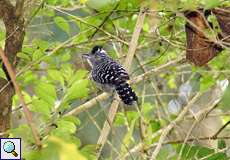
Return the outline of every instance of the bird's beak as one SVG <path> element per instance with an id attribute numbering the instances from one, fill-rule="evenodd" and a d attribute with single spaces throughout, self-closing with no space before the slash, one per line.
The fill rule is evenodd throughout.
<path id="1" fill-rule="evenodd" d="M 90 57 L 90 55 L 88 54 L 82 54 L 82 58 L 85 59 L 89 59 Z"/>

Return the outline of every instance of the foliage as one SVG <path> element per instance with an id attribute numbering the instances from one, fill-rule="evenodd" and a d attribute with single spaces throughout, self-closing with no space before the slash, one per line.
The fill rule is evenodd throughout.
<path id="1" fill-rule="evenodd" d="M 96 44 L 103 45 L 110 56 L 123 63 L 129 47 L 129 43 L 136 24 L 139 11 L 142 6 L 148 8 L 142 31 L 138 43 L 135 60 L 134 59 L 130 73 L 131 79 L 161 65 L 185 56 L 186 42 L 186 34 L 184 30 L 186 19 L 178 14 L 188 10 L 199 8 L 211 9 L 217 7 L 230 6 L 229 2 L 218 0 L 166 0 L 162 1 L 118 0 L 108 0 L 104 1 L 94 0 L 45 0 L 38 12 L 26 29 L 26 38 L 21 52 L 16 55 L 20 60 L 17 66 L 18 75 L 17 79 L 23 90 L 24 97 L 33 115 L 34 120 L 41 136 L 43 146 L 41 150 L 37 149 L 29 126 L 24 123 L 25 118 L 17 95 L 13 99 L 13 116 L 20 115 L 10 132 L 10 137 L 21 137 L 23 141 L 23 157 L 28 160 L 63 160 L 72 159 L 76 160 L 95 159 L 98 151 L 96 143 L 100 134 L 103 124 L 107 119 L 107 111 L 112 99 L 96 103 L 93 107 L 76 115 L 66 116 L 69 112 L 95 97 L 100 92 L 90 80 L 86 64 L 81 58 L 81 54 L 86 53 Z M 217 82 L 229 78 L 229 48 L 226 47 L 221 53 L 204 67 L 195 67 L 190 63 L 173 65 L 137 84 L 133 84 L 134 90 L 138 93 L 140 106 L 140 110 L 123 106 L 116 115 L 115 121 L 111 125 L 112 131 L 102 152 L 103 159 L 113 159 L 127 156 L 133 159 L 147 159 L 151 154 L 159 140 L 161 130 L 176 119 L 181 110 L 197 92 L 206 94 L 216 86 Z M 225 160 L 229 158 L 225 151 L 228 145 L 222 140 L 223 148 L 208 147 L 200 143 L 198 135 L 186 145 L 183 138 L 181 142 L 175 143 L 180 133 L 172 139 L 173 132 L 163 145 L 156 159 L 190 159 Z M 230 99 L 229 86 L 225 92 L 217 93 L 224 96 L 219 98 L 217 104 L 221 113 L 228 110 Z M 216 27 L 211 34 L 216 35 L 221 30 L 214 15 L 210 15 L 209 19 Z M 5 30 L 0 26 L 0 46 L 4 45 Z M 144 147 L 135 153 L 130 153 L 131 150 L 142 143 Z M 221 122 L 229 121 L 228 115 L 217 116 Z M 189 84 L 187 88 L 181 89 L 182 84 Z M 4 72 L 0 69 L 0 76 L 5 78 Z M 203 101 L 212 101 L 205 96 Z M 32 13 L 38 7 L 34 5 Z M 197 137 L 197 145 L 193 144 Z M 144 132 L 141 128 L 144 123 Z M 174 112 L 170 114 L 170 108 Z M 192 90 L 187 89 L 191 86 Z M 189 131 L 185 129 L 186 134 Z"/>

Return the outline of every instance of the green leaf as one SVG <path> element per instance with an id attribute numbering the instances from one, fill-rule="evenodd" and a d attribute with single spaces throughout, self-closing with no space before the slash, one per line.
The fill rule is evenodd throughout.
<path id="1" fill-rule="evenodd" d="M 65 81 L 69 82 L 69 81 L 72 77 L 74 75 L 74 71 L 71 65 L 67 64 L 63 64 L 61 67 L 61 71 L 63 76 L 65 80 Z"/>
<path id="2" fill-rule="evenodd" d="M 24 80 L 24 85 L 26 85 L 34 82 L 35 81 L 39 80 L 38 79 L 36 74 L 30 70 L 29 70 L 25 72 L 23 76 Z"/>
<path id="3" fill-rule="evenodd" d="M 25 103 L 31 103 L 32 100 L 31 97 L 27 92 L 23 91 L 22 92 Z M 19 99 L 17 94 L 15 94 L 13 98 L 13 106 L 16 106 L 21 104 L 20 100 Z"/>
<path id="4" fill-rule="evenodd" d="M 55 24 L 56 23 L 59 28 L 68 33 L 70 32 L 70 30 L 69 23 L 62 17 L 58 17 L 60 16 L 54 18 L 54 20 Z"/>
<path id="5" fill-rule="evenodd" d="M 21 58 L 19 59 L 23 59 L 29 61 L 31 60 L 31 59 L 29 55 L 23 52 L 19 52 L 18 54 L 17 52 L 17 57 Z"/>
<path id="6" fill-rule="evenodd" d="M 86 145 L 81 149 L 81 153 L 89 160 L 96 160 L 97 158 L 97 153 L 96 155 L 97 151 L 97 146 L 95 145 Z"/>
<path id="7" fill-rule="evenodd" d="M 215 80 L 212 75 L 204 75 L 200 80 L 200 84 L 201 82 L 200 87 L 200 91 L 203 92 L 205 91 L 215 84 Z"/>
<path id="8" fill-rule="evenodd" d="M 65 103 L 67 101 L 73 100 L 79 98 L 86 97 L 88 94 L 88 88 L 87 90 L 88 83 L 89 81 L 85 79 L 83 80 L 79 80 L 74 82 L 68 89 L 64 99 Z"/>
<path id="9" fill-rule="evenodd" d="M 85 4 L 88 0 L 80 0 L 81 5 L 82 4 Z"/>
<path id="10" fill-rule="evenodd" d="M 29 126 L 25 124 L 22 124 L 18 127 L 10 130 L 10 137 L 19 137 L 23 139 L 23 142 L 28 143 L 26 144 L 34 143 L 34 140 L 32 132 L 30 127 Z"/>
<path id="11" fill-rule="evenodd" d="M 35 51 L 32 56 L 32 60 L 34 61 L 38 60 L 42 57 L 44 56 L 44 52 L 43 52 L 39 49 Z"/>
<path id="12" fill-rule="evenodd" d="M 115 122 L 114 120 L 114 125 L 119 126 L 121 126 L 125 124 L 125 117 L 124 113 L 120 112 L 119 111 L 116 115 Z"/>
<path id="13" fill-rule="evenodd" d="M 218 149 L 223 149 L 227 147 L 224 139 L 219 139 L 218 142 Z"/>
<path id="14" fill-rule="evenodd" d="M 76 125 L 80 125 L 81 122 L 80 121 L 77 117 L 73 116 L 67 116 L 63 117 L 63 120 L 72 122 Z"/>
<path id="15" fill-rule="evenodd" d="M 69 85 L 72 85 L 73 83 L 74 82 L 82 79 L 85 78 L 88 72 L 87 70 L 78 70 L 78 71 L 74 73 L 74 74 L 69 81 Z"/>
<path id="16" fill-rule="evenodd" d="M 171 89 L 175 89 L 177 87 L 176 84 L 175 80 L 175 76 L 171 75 L 170 77 L 169 75 L 169 79 L 167 83 L 168 85 Z"/>
<path id="17" fill-rule="evenodd" d="M 52 135 L 58 136 L 61 137 L 68 134 L 72 134 L 76 132 L 76 127 L 74 123 L 70 121 L 67 121 L 63 119 L 59 119 L 61 120 L 58 120 L 56 124 L 57 124 L 57 128 L 56 129 L 52 131 Z"/>
<path id="18" fill-rule="evenodd" d="M 130 122 L 134 119 L 135 119 L 139 117 L 139 113 L 135 111 L 128 111 L 126 116 L 127 116 L 128 121 Z"/>
<path id="19" fill-rule="evenodd" d="M 221 103 L 223 107 L 229 107 L 230 101 L 230 86 L 228 86 L 221 100 Z"/>
<path id="20" fill-rule="evenodd" d="M 69 52 L 62 54 L 62 56 L 60 58 L 62 62 L 66 62 L 70 60 L 71 58 L 71 56 Z"/>
<path id="21" fill-rule="evenodd" d="M 204 0 L 203 4 L 204 2 L 204 8 L 207 9 L 213 8 L 218 6 L 219 4 L 220 6 L 221 1 L 219 0 Z"/>
<path id="22" fill-rule="evenodd" d="M 31 111 L 40 113 L 46 116 L 47 117 L 49 117 L 51 113 L 51 105 L 50 105 L 46 102 L 43 100 L 35 99 L 34 101 L 33 99 L 31 106 L 30 104 L 30 109 Z"/>
<path id="23" fill-rule="evenodd" d="M 226 160 L 228 159 L 225 153 L 217 152 L 216 154 L 214 149 L 212 149 L 196 145 L 192 145 L 186 144 L 185 145 L 182 151 L 182 159 L 191 159 L 196 158 L 194 159 L 199 159 L 203 158 L 205 160 Z M 179 145 L 178 150 L 177 148 L 178 153 L 180 152 L 182 145 Z M 208 157 L 206 158 L 203 157 Z"/>
<path id="24" fill-rule="evenodd" d="M 72 42 L 73 44 L 77 44 L 81 42 L 83 42 L 87 40 L 87 34 L 86 33 L 84 34 L 77 34 L 79 35 L 75 37 Z"/>
<path id="25" fill-rule="evenodd" d="M 159 130 L 161 126 L 159 121 L 153 120 L 151 120 L 150 123 L 152 132 L 155 132 Z"/>
<path id="26" fill-rule="evenodd" d="M 7 80 L 5 73 L 2 68 L 1 66 L 0 71 L 0 77 L 6 80 Z"/>
<path id="27" fill-rule="evenodd" d="M 149 32 L 150 28 L 148 23 L 144 23 L 143 27 L 143 31 L 148 32 Z"/>
<path id="28" fill-rule="evenodd" d="M 40 40 L 41 39 L 37 40 L 37 39 L 33 41 L 33 44 L 37 46 L 37 49 L 42 50 L 40 51 L 44 52 L 49 48 L 50 44 L 48 41 Z"/>
<path id="29" fill-rule="evenodd" d="M 64 79 L 61 72 L 57 70 L 51 69 L 52 70 L 48 70 L 48 76 L 51 80 L 55 81 L 59 81 L 63 87 L 64 85 Z"/>
<path id="30" fill-rule="evenodd" d="M 54 105 L 54 103 L 57 98 L 55 87 L 54 85 L 43 82 L 39 82 L 34 88 L 36 95 L 40 98 L 46 102 L 51 105 Z"/>
<path id="31" fill-rule="evenodd" d="M 80 152 L 77 147 L 77 145 L 71 142 L 66 141 L 62 138 L 54 136 L 49 136 L 44 145 L 40 151 L 31 151 L 28 153 L 26 153 L 25 158 L 29 160 L 48 160 L 46 159 L 53 160 L 68 160 L 73 159 L 82 160 L 86 160 L 86 159 Z"/>
<path id="32" fill-rule="evenodd" d="M 80 154 L 80 152 L 78 150 L 76 145 L 72 143 L 68 143 L 66 142 L 62 139 L 57 137 L 51 136 L 50 136 L 48 140 L 48 146 L 46 146 L 52 148 L 57 151 L 55 152 L 57 153 L 53 152 L 53 153 L 58 155 L 60 157 L 57 159 L 64 160 L 68 160 L 73 159 L 74 156 L 74 159 L 81 160 L 86 160 L 86 158 Z M 46 158 L 49 157 L 48 155 Z M 46 152 L 49 153 L 49 152 L 50 151 Z"/>

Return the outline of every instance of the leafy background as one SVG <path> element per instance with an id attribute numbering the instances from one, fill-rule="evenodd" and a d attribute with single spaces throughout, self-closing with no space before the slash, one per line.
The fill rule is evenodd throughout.
<path id="1" fill-rule="evenodd" d="M 161 1 L 117 0 L 106 0 L 102 1 L 96 0 L 46 0 L 27 2 L 25 8 L 26 18 L 35 15 L 26 28 L 26 38 L 21 52 L 16 55 L 20 60 L 17 66 L 17 80 L 23 89 L 24 98 L 33 115 L 33 119 L 40 134 L 43 146 L 41 150 L 37 149 L 30 129 L 26 122 L 18 97 L 14 95 L 13 102 L 12 128 L 10 132 L 10 137 L 21 137 L 23 141 L 23 158 L 30 160 L 61 160 L 74 159 L 78 160 L 91 159 L 97 159 L 99 154 L 101 159 L 146 159 L 150 158 L 158 142 L 163 129 L 167 127 L 190 102 L 194 95 L 200 94 L 199 98 L 182 120 L 169 132 L 160 149 L 157 159 L 197 159 L 224 160 L 229 158 L 229 130 L 228 126 L 218 137 L 210 138 L 229 120 L 229 104 L 230 90 L 228 86 L 229 72 L 229 48 L 225 48 L 221 53 L 204 67 L 196 67 L 188 62 L 169 65 L 158 72 L 149 75 L 147 79 L 132 85 L 139 98 L 140 108 L 139 112 L 133 107 L 128 107 L 120 104 L 115 120 L 111 125 L 111 132 L 101 152 L 97 143 L 99 136 L 103 134 L 102 130 L 103 124 L 107 121 L 108 111 L 113 99 L 111 95 L 92 103 L 93 99 L 102 93 L 89 79 L 89 66 L 81 59 L 81 54 L 88 53 L 93 46 L 97 44 L 104 46 L 110 56 L 123 64 L 129 48 L 129 43 L 133 34 L 140 9 L 144 6 L 147 8 L 144 22 L 133 61 L 131 66 L 130 75 L 131 79 L 148 71 L 185 57 L 186 41 L 186 35 L 184 27 L 186 19 L 178 14 L 186 10 L 192 10 L 201 7 L 207 9 L 224 6 L 230 6 L 229 1 L 219 0 L 165 0 Z M 5 31 L 1 23 L 0 30 L 0 45 L 3 46 L 5 41 Z M 209 19 L 218 26 L 215 16 L 210 15 Z M 84 107 L 86 102 L 92 102 L 88 108 Z M 83 108 L 77 112 L 72 112 L 75 108 Z M 5 77 L 4 73 L 1 69 L 0 76 Z M 139 120 L 143 117 L 144 124 Z M 214 30 L 215 35 L 219 30 Z M 203 112 L 207 108 L 211 110 Z"/>

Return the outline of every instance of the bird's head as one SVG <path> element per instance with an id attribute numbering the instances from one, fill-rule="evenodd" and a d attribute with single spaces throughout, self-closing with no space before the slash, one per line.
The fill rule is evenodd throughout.
<path id="1" fill-rule="evenodd" d="M 106 51 L 101 47 L 103 46 L 99 46 L 97 45 L 95 46 L 94 46 L 89 54 L 83 54 L 82 57 L 87 60 L 91 67 L 92 66 L 96 63 L 95 62 L 103 58 L 108 57 Z"/>

